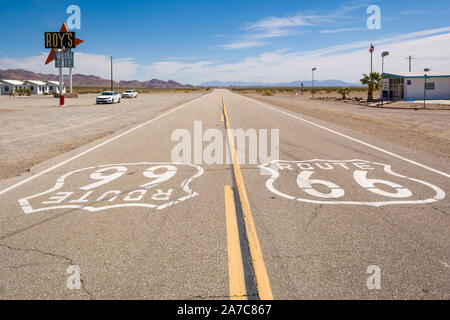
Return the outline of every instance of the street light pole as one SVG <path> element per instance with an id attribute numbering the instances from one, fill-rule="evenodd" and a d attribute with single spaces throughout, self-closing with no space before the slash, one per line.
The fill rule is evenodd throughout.
<path id="1" fill-rule="evenodd" d="M 382 108 L 384 104 L 384 76 L 383 78 L 384 72 L 384 58 L 389 55 L 389 52 L 385 51 L 386 52 L 382 52 L 382 83 L 382 91 L 381 104 Z"/>
<path id="2" fill-rule="evenodd" d="M 113 58 L 112 56 L 110 57 L 111 63 L 111 91 L 113 91 Z"/>
<path id="3" fill-rule="evenodd" d="M 69 88 L 70 86 L 69 91 L 71 95 L 73 92 L 72 79 L 73 81 L 72 76 L 72 67 L 70 67 L 69 70 Z"/>
<path id="4" fill-rule="evenodd" d="M 314 81 L 314 71 L 315 71 L 318 69 L 314 67 L 312 70 L 312 99 L 314 99 L 315 88 Z"/>
<path id="5" fill-rule="evenodd" d="M 427 75 L 426 73 L 431 71 L 431 69 L 427 68 L 425 68 L 424 71 L 425 72 L 424 79 L 424 110 L 426 107 L 426 87 L 427 81 L 426 83 Z"/>

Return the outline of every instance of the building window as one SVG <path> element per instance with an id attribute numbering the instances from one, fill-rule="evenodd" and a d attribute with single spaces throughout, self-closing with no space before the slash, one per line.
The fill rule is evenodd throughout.
<path id="1" fill-rule="evenodd" d="M 50 91 L 53 91 L 53 86 L 50 86 Z"/>
<path id="2" fill-rule="evenodd" d="M 34 86 L 30 86 L 30 90 L 33 91 L 34 91 Z"/>
<path id="3" fill-rule="evenodd" d="M 433 82 L 427 82 L 426 85 L 426 90 L 435 90 L 435 83 Z"/>
<path id="4" fill-rule="evenodd" d="M 9 92 L 9 87 L 7 86 L 5 86 L 5 92 Z"/>

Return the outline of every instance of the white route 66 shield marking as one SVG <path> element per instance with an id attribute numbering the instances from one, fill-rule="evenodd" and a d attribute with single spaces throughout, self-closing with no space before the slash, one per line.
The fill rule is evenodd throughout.
<path id="1" fill-rule="evenodd" d="M 193 164 L 139 162 L 141 163 L 100 165 L 76 170 L 63 175 L 58 178 L 54 187 L 46 191 L 20 199 L 19 203 L 26 214 L 59 209 L 81 209 L 93 212 L 115 208 L 134 207 L 142 207 L 160 210 L 164 209 L 197 196 L 199 194 L 190 188 L 190 183 L 203 174 L 204 170 L 199 166 Z"/>
<path id="2" fill-rule="evenodd" d="M 442 189 L 428 182 L 398 174 L 393 171 L 390 165 L 363 160 L 329 160 L 315 159 L 307 161 L 286 161 L 276 160 L 260 166 L 260 168 L 269 172 L 271 176 L 266 182 L 267 189 L 281 197 L 302 202 L 318 204 L 351 205 L 362 205 L 378 207 L 388 205 L 415 204 L 424 204 L 444 200 L 446 195 Z"/>

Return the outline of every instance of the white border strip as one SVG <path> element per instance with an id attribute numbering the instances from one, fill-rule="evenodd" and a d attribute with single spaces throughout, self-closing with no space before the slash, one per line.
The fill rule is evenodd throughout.
<path id="1" fill-rule="evenodd" d="M 359 140 L 336 131 L 304 119 L 293 115 L 287 112 L 282 111 L 277 108 L 270 106 L 259 101 L 242 95 L 237 95 L 247 99 L 251 101 L 259 104 L 268 108 L 279 112 L 288 116 L 304 122 L 322 129 L 340 136 L 371 148 L 389 155 L 402 160 L 423 168 L 448 178 L 450 178 L 450 175 L 446 173 L 419 163 L 396 154 L 365 142 Z"/>
<path id="2" fill-rule="evenodd" d="M 34 175 L 11 186 L 5 189 L 0 191 L 0 196 L 14 189 L 35 179 L 40 176 L 49 172 L 74 160 L 86 154 L 99 148 L 120 138 L 151 123 L 164 117 L 184 107 L 189 104 L 194 102 L 207 96 L 206 94 L 202 96 L 183 104 L 168 112 L 141 124 L 131 129 L 108 140 L 74 156 L 74 157 L 68 159 L 56 165 Z"/>

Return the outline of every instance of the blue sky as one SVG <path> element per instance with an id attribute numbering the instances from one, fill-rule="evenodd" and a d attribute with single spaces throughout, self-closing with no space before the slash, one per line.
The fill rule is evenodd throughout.
<path id="1" fill-rule="evenodd" d="M 392 52 L 386 60 L 386 72 L 407 72 L 406 55 L 415 55 L 414 72 L 426 66 L 437 72 L 450 71 L 450 29 L 448 0 L 420 1 L 416 0 L 400 1 L 241 1 L 72 1 L 17 1 L 0 9 L 0 25 L 3 31 L 0 40 L 0 69 L 22 67 L 36 72 L 55 73 L 54 65 L 44 66 L 46 52 L 43 41 L 44 31 L 57 31 L 68 16 L 65 9 L 71 4 L 79 5 L 81 11 L 81 30 L 76 30 L 77 36 L 85 41 L 76 51 L 76 72 L 108 77 L 107 57 L 111 55 L 116 58 L 118 78 L 126 80 L 170 79 L 197 84 L 210 80 L 279 82 L 309 79 L 311 67 L 316 65 L 318 79 L 339 79 L 356 82 L 369 67 L 368 49 L 372 41 L 376 45 L 374 68 L 380 68 L 379 55 L 383 49 Z M 378 5 L 381 10 L 381 30 L 369 30 L 365 22 L 369 16 L 366 12 L 368 5 Z"/>

